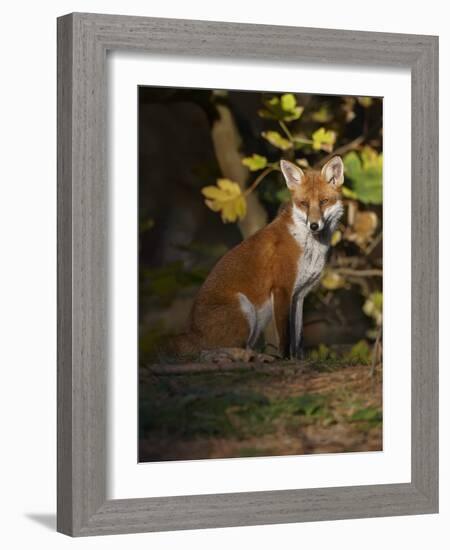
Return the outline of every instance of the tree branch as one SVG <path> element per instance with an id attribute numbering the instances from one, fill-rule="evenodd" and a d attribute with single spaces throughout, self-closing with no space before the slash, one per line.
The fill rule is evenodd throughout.
<path id="1" fill-rule="evenodd" d="M 380 269 L 374 269 L 356 270 L 348 268 L 335 268 L 335 271 L 341 275 L 345 275 L 353 277 L 374 277 L 372 276 L 382 277 L 384 272 Z"/>
<path id="2" fill-rule="evenodd" d="M 276 168 L 270 166 L 263 170 L 249 187 L 245 189 L 244 194 L 244 196 L 247 196 L 255 190 L 256 188 L 267 175 L 271 172 L 276 170 Z"/>
<path id="3" fill-rule="evenodd" d="M 364 140 L 366 136 L 362 135 L 350 142 L 339 147 L 322 159 L 313 165 L 313 169 L 318 169 L 334 156 L 338 155 L 342 155 L 347 152 L 359 146 Z"/>

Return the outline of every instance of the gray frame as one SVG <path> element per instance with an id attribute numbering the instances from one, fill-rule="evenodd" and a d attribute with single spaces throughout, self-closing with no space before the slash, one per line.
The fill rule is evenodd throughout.
<path id="1" fill-rule="evenodd" d="M 75 536 L 281 523 L 397 515 L 434 513 L 438 511 L 438 75 L 438 37 L 194 21 L 75 13 L 58 18 L 58 484 L 57 527 L 60 532 Z M 412 74 L 412 479 L 411 483 L 399 484 L 118 500 L 106 500 L 106 399 L 108 307 L 106 291 L 108 230 L 107 215 L 108 191 L 106 167 L 106 52 L 112 49 L 130 49 L 149 53 L 260 59 L 278 61 L 374 65 L 411 68 Z"/>

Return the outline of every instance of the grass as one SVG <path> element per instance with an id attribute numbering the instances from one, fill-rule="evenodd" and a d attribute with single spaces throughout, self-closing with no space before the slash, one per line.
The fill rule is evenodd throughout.
<path id="1" fill-rule="evenodd" d="M 375 381 L 369 377 L 370 367 L 362 365 L 348 366 L 329 358 L 318 362 L 312 362 L 300 373 L 287 362 L 279 362 L 284 367 L 277 370 L 269 367 L 253 371 L 214 372 L 171 376 L 146 376 L 143 369 L 140 385 L 139 427 L 140 431 L 140 461 L 154 460 L 226 457 L 258 456 L 381 449 L 382 418 L 381 401 L 381 370 L 377 371 Z"/>

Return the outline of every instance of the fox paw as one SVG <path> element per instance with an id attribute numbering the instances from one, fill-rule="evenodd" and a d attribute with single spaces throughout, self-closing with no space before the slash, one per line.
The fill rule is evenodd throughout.
<path id="1" fill-rule="evenodd" d="M 212 350 L 205 350 L 201 352 L 200 357 L 201 360 L 207 362 L 221 363 L 234 362 L 254 362 L 267 363 L 275 361 L 275 357 L 264 353 L 259 353 L 249 349 L 239 348 L 220 348 Z"/>

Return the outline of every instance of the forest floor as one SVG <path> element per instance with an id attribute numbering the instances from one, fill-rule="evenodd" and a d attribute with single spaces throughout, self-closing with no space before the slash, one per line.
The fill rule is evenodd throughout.
<path id="1" fill-rule="evenodd" d="M 216 365 L 204 363 L 187 365 L 183 368 L 165 365 L 140 367 L 139 420 L 140 434 L 139 461 L 186 460 L 196 459 L 334 453 L 382 450 L 382 368 L 380 364 L 371 374 L 371 367 L 364 365 L 348 365 L 337 362 L 311 362 L 277 361 L 269 364 L 238 363 L 223 369 Z"/>

